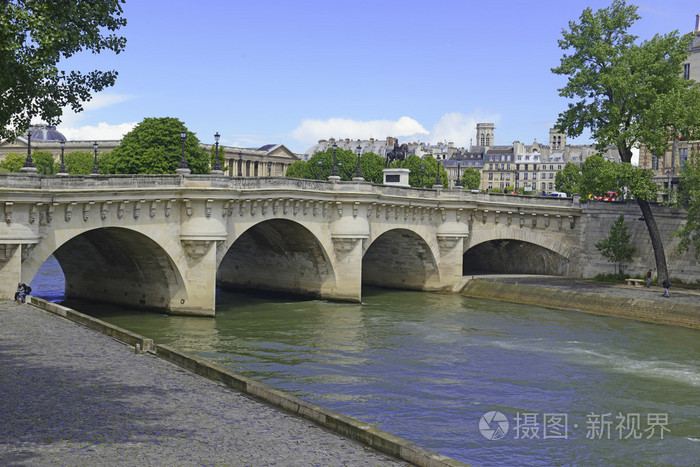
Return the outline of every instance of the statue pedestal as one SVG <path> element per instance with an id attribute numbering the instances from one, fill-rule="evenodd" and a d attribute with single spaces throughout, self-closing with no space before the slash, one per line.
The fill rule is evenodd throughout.
<path id="1" fill-rule="evenodd" d="M 409 187 L 409 178 L 410 170 L 401 168 L 388 168 L 383 170 L 383 184 L 391 186 L 400 186 Z"/>

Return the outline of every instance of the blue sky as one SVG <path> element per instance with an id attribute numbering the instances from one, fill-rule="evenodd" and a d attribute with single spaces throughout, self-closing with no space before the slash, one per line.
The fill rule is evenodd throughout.
<path id="1" fill-rule="evenodd" d="M 170 1 L 128 0 L 123 9 L 129 25 L 120 32 L 127 38 L 126 50 L 120 54 L 81 54 L 64 63 L 82 70 L 115 69 L 120 73 L 115 86 L 95 95 L 80 114 L 67 113 L 59 129 L 70 139 L 117 139 L 145 117 L 177 117 L 205 143 L 211 143 L 217 130 L 224 145 L 256 147 L 269 143 L 282 143 L 295 152 L 303 152 L 319 139 L 399 136 L 401 141 L 453 142 L 458 146 L 469 146 L 477 122 L 496 123 L 495 143 L 548 141 L 548 131 L 568 102 L 556 92 L 566 81 L 550 72 L 563 54 L 556 43 L 569 20 L 577 20 L 585 7 L 596 9 L 610 5 L 608 1 L 510 1 L 408 0 L 398 1 L 330 0 L 258 1 L 174 0 Z M 696 0 L 666 0 L 637 3 L 641 17 L 632 30 L 642 39 L 677 30 L 684 34 L 693 30 L 700 5 Z"/>

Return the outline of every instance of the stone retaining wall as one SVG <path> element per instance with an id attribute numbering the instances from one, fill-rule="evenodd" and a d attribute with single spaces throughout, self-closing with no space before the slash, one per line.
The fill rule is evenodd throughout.
<path id="1" fill-rule="evenodd" d="M 694 306 L 680 303 L 666 302 L 662 305 L 657 301 L 634 298 L 619 297 L 590 293 L 493 281 L 477 280 L 470 280 L 461 294 L 471 297 L 534 305 L 569 310 L 575 310 L 593 314 L 630 319 L 657 324 L 663 324 L 687 327 L 694 329 L 700 329 L 700 306 Z"/>

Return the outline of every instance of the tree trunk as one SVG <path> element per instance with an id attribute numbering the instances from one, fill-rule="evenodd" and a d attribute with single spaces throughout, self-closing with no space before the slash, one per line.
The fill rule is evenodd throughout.
<path id="1" fill-rule="evenodd" d="M 657 280 L 662 281 L 669 278 L 665 255 L 662 239 L 656 223 L 649 203 L 647 200 L 637 199 L 637 202 L 641 209 L 649 234 L 655 257 L 657 272 Z"/>

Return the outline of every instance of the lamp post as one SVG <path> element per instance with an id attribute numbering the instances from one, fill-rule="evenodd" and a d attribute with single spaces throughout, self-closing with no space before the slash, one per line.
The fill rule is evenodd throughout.
<path id="1" fill-rule="evenodd" d="M 214 165 L 212 171 L 212 173 L 217 174 L 222 174 L 223 172 L 221 169 L 219 162 L 219 145 L 220 135 L 217 130 L 214 136 L 215 140 L 215 160 Z"/>
<path id="2" fill-rule="evenodd" d="M 318 164 L 319 168 L 318 174 L 319 176 L 319 180 L 322 180 L 322 176 L 321 172 L 322 166 L 322 160 L 319 158 Z"/>
<path id="3" fill-rule="evenodd" d="M 455 184 L 455 187 L 462 187 L 461 178 L 461 163 L 458 162 L 457 166 L 458 170 L 457 180 Z"/>
<path id="4" fill-rule="evenodd" d="M 442 188 L 442 184 L 440 178 L 440 164 L 439 160 L 436 159 L 436 164 L 437 174 L 435 183 L 433 186 L 433 188 Z"/>
<path id="5" fill-rule="evenodd" d="M 94 153 L 94 164 L 92 172 L 92 175 L 99 175 L 99 171 L 97 163 L 97 154 L 98 144 L 96 141 L 93 143 Z"/>
<path id="6" fill-rule="evenodd" d="M 365 179 L 362 177 L 360 163 L 361 153 L 362 149 L 360 145 L 358 145 L 356 149 L 357 157 L 357 168 L 355 176 L 353 180 L 359 181 L 363 181 Z"/>
<path id="7" fill-rule="evenodd" d="M 27 132 L 27 156 L 25 162 L 23 166 L 20 170 L 22 172 L 30 172 L 34 173 L 38 171 L 35 166 L 31 157 L 31 127 Z"/>
<path id="8" fill-rule="evenodd" d="M 334 141 L 332 148 L 333 148 L 333 164 L 331 176 L 334 177 L 338 177 L 338 171 L 337 167 L 336 156 L 337 145 Z"/>
<path id="9" fill-rule="evenodd" d="M 238 176 L 241 177 L 243 176 L 242 171 L 242 154 L 243 153 L 239 152 L 239 163 L 238 172 Z"/>
<path id="10" fill-rule="evenodd" d="M 421 164 L 421 187 L 424 187 L 424 177 L 425 165 L 423 161 Z"/>
<path id="11" fill-rule="evenodd" d="M 185 141 L 187 134 L 186 130 L 184 129 L 180 132 L 181 140 L 181 148 L 182 148 L 180 165 L 176 171 L 176 173 L 181 174 L 187 174 L 191 173 L 191 172 L 185 159 Z"/>
<path id="12" fill-rule="evenodd" d="M 60 144 L 61 150 L 61 163 L 60 168 L 57 174 L 60 175 L 67 175 L 67 173 L 64 162 L 64 157 L 65 141 L 61 140 L 59 144 Z"/>

